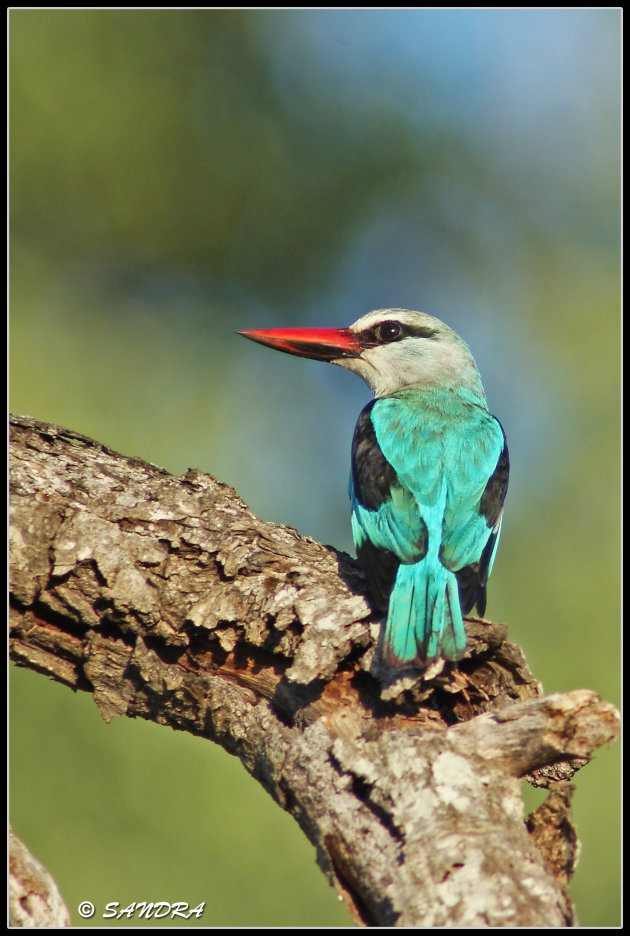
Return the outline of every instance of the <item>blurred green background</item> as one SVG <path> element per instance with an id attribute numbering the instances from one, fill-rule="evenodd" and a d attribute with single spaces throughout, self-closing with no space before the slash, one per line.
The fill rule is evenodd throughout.
<path id="1" fill-rule="evenodd" d="M 236 337 L 235 329 L 292 325 L 347 325 L 374 307 L 408 307 L 442 317 L 469 342 L 482 372 L 491 410 L 502 420 L 510 444 L 512 474 L 501 546 L 489 594 L 489 616 L 507 623 L 548 693 L 588 686 L 618 705 L 620 657 L 620 228 L 620 12 L 616 10 L 424 10 L 388 11 L 12 10 L 10 14 L 10 409 L 79 430 L 118 450 L 182 474 L 190 465 L 231 483 L 259 515 L 352 552 L 346 488 L 352 427 L 369 393 L 358 379 L 339 369 L 274 353 Z M 229 755 L 201 740 L 123 718 L 106 727 L 92 702 L 30 672 L 11 670 L 11 813 L 15 830 L 53 873 L 75 917 L 79 901 L 169 900 L 207 902 L 204 925 L 350 925 L 350 919 L 315 865 L 313 850 L 293 823 Z M 619 745 L 601 752 L 576 778 L 575 814 L 584 849 L 572 888 L 582 926 L 619 925 Z"/>

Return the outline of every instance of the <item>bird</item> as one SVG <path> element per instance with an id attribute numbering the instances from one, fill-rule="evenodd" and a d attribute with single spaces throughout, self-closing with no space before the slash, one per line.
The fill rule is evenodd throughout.
<path id="1" fill-rule="evenodd" d="M 346 328 L 281 328 L 239 331 L 242 336 L 280 351 L 341 366 L 361 376 L 374 396 L 359 414 L 352 442 L 349 489 L 352 533 L 358 561 L 364 572 L 373 608 L 382 617 L 381 658 L 390 669 L 425 668 L 438 658 L 455 664 L 464 656 L 467 639 L 463 617 L 475 608 L 483 619 L 487 600 L 487 585 L 498 547 L 509 475 L 509 454 L 505 433 L 499 420 L 489 412 L 480 374 L 468 344 L 444 322 L 426 313 L 396 308 L 371 311 Z"/>

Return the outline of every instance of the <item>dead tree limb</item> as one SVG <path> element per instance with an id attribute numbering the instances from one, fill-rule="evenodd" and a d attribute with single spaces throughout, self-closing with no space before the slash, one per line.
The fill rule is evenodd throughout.
<path id="1" fill-rule="evenodd" d="M 358 923 L 377 925 L 459 926 L 562 926 L 575 922 L 566 887 L 574 863 L 576 840 L 569 814 L 570 778 L 598 746 L 617 737 L 618 712 L 588 689 L 544 698 L 518 647 L 507 640 L 505 626 L 469 619 L 469 648 L 458 670 L 434 668 L 424 679 L 390 678 L 373 663 L 379 624 L 372 619 L 361 574 L 351 557 L 254 516 L 231 488 L 195 470 L 179 478 L 143 461 L 123 456 L 78 433 L 16 416 L 11 421 L 10 477 L 11 659 L 92 695 L 105 719 L 120 715 L 144 718 L 209 738 L 236 755 L 282 807 L 292 814 L 315 847 L 320 867 L 345 899 Z M 553 792 L 526 825 L 518 780 L 526 775 Z"/>
<path id="2" fill-rule="evenodd" d="M 56 884 L 45 867 L 35 858 L 10 828 L 9 833 L 9 926 L 19 928 L 58 928 L 70 926 L 70 914 L 60 895 Z"/>

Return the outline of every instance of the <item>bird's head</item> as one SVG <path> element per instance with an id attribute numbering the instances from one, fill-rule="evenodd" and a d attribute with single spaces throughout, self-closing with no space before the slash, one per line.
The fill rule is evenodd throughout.
<path id="1" fill-rule="evenodd" d="M 353 371 L 363 378 L 377 398 L 390 396 L 404 389 L 418 387 L 465 388 L 485 399 L 477 367 L 466 343 L 451 329 L 437 318 L 424 313 L 400 309 L 373 310 L 345 329 L 317 328 L 254 330 L 238 332 L 247 338 L 294 355 L 331 362 Z"/>

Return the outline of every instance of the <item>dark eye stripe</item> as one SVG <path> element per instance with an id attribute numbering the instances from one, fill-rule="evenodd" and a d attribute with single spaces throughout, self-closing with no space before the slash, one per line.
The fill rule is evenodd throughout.
<path id="1" fill-rule="evenodd" d="M 435 339 L 438 334 L 437 330 L 429 327 L 420 325 L 416 326 L 403 323 L 393 320 L 381 322 L 361 333 L 361 340 L 364 347 L 372 347 L 384 344 L 397 342 L 407 337 L 418 337 L 428 339 Z M 397 327 L 398 333 L 388 337 L 386 333 L 388 329 L 395 330 Z"/>
<path id="2" fill-rule="evenodd" d="M 400 323 L 393 321 L 388 322 L 384 322 L 377 326 L 375 330 L 378 338 L 383 342 L 392 342 L 404 337 L 404 331 Z"/>

